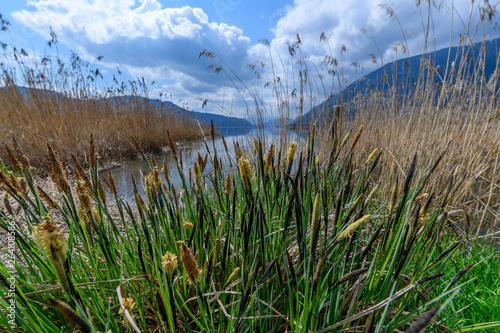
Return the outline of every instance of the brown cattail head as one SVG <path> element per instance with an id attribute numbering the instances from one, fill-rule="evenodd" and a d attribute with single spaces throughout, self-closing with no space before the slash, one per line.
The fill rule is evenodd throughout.
<path id="1" fill-rule="evenodd" d="M 30 164 L 29 160 L 26 155 L 24 155 L 19 146 L 17 141 L 15 137 L 13 135 L 12 139 L 13 143 L 13 153 L 15 156 L 18 162 L 21 163 L 20 169 L 21 167 L 28 168 L 29 170 Z"/>
<path id="2" fill-rule="evenodd" d="M 4 198 L 4 205 L 8 213 L 12 216 L 14 215 L 14 213 L 11 205 L 7 195 L 5 195 Z"/>
<path id="3" fill-rule="evenodd" d="M 352 146 L 350 147 L 354 148 L 357 143 L 358 142 L 363 130 L 363 126 L 361 126 L 355 135 L 355 137 L 353 139 Z"/>
<path id="4" fill-rule="evenodd" d="M 238 162 L 240 174 L 242 179 L 242 181 L 246 189 L 249 189 L 251 186 L 251 167 L 249 161 L 246 159 L 240 158 Z"/>
<path id="5" fill-rule="evenodd" d="M 224 136 L 222 136 L 222 140 L 224 148 L 227 154 L 229 154 L 228 151 L 228 149 Z"/>
<path id="6" fill-rule="evenodd" d="M 22 192 L 24 192 L 16 176 L 12 172 L 9 174 L 9 178 L 11 185 L 12 183 L 12 187 L 16 190 L 16 194 L 19 195 L 23 195 L 24 193 Z"/>
<path id="7" fill-rule="evenodd" d="M 106 190 L 105 192 L 104 186 L 101 180 L 99 178 L 98 183 L 98 185 L 99 197 L 102 203 L 106 204 L 107 203 Z"/>
<path id="8" fill-rule="evenodd" d="M 18 173 L 22 174 L 22 165 L 18 158 L 16 156 L 7 145 L 5 147 L 7 151 L 7 154 L 10 160 L 12 165 Z"/>
<path id="9" fill-rule="evenodd" d="M 84 181 L 86 189 L 87 188 L 91 193 L 91 183 L 89 178 L 85 172 L 83 168 L 77 160 L 73 154 L 71 154 L 72 161 L 75 168 L 75 172 L 77 179 Z"/>
<path id="10" fill-rule="evenodd" d="M 165 180 L 169 181 L 169 173 L 168 166 L 166 160 L 163 160 L 162 170 L 161 168 L 161 170 L 165 178 Z"/>
<path id="11" fill-rule="evenodd" d="M 213 122 L 213 120 L 211 120 L 210 132 L 210 136 L 213 143 L 215 139 L 215 130 Z"/>
<path id="12" fill-rule="evenodd" d="M 40 246 L 44 248 L 50 259 L 54 261 L 61 259 L 62 260 L 66 260 L 66 253 L 68 249 L 68 244 L 66 240 L 63 236 L 59 228 L 55 222 L 49 214 L 48 214 L 43 217 L 43 222 L 38 225 L 34 227 L 35 233 L 35 239 L 39 242 Z"/>
<path id="13" fill-rule="evenodd" d="M 55 153 L 50 145 L 51 144 L 47 144 L 47 148 L 48 164 L 49 172 L 52 179 L 55 183 L 61 193 L 70 194 L 70 189 L 69 184 L 61 162 L 59 158 Z"/>
<path id="14" fill-rule="evenodd" d="M 228 174 L 226 178 L 225 183 L 224 192 L 227 197 L 229 197 L 231 193 L 231 178 L 229 174 Z"/>
<path id="15" fill-rule="evenodd" d="M 264 168 L 266 176 L 270 171 L 271 170 L 274 156 L 274 145 L 272 142 L 267 153 Z"/>
<path id="16" fill-rule="evenodd" d="M 78 326 L 82 332 L 91 332 L 91 328 L 86 321 L 77 314 L 70 306 L 65 303 L 55 299 L 50 296 L 48 299 L 52 306 L 60 313 L 69 321 L 72 322 Z"/>
<path id="17" fill-rule="evenodd" d="M 171 136 L 170 135 L 169 131 L 167 129 L 167 137 L 168 143 L 175 161 L 178 161 L 178 158 L 176 153 L 175 146 L 174 142 Z"/>
<path id="18" fill-rule="evenodd" d="M 109 169 L 108 171 L 108 175 L 107 180 L 108 178 L 108 183 L 110 190 L 113 194 L 113 195 L 117 196 L 117 190 L 114 178 L 111 173 Z"/>
<path id="19" fill-rule="evenodd" d="M 76 191 L 80 204 L 81 208 L 86 211 L 90 211 L 92 209 L 92 205 L 90 199 L 90 197 L 86 188 L 83 180 L 79 180 L 75 183 L 77 184 Z"/>
<path id="20" fill-rule="evenodd" d="M 180 256 L 189 282 L 193 283 L 197 281 L 200 277 L 201 271 L 198 267 L 197 262 L 192 253 L 191 249 L 188 248 L 184 242 L 181 242 L 179 246 L 180 252 Z"/>
<path id="21" fill-rule="evenodd" d="M 183 151 L 179 152 L 179 163 L 182 170 L 183 168 L 183 161 L 182 152 Z"/>
<path id="22" fill-rule="evenodd" d="M 57 209 L 58 207 L 54 200 L 38 185 L 37 184 L 37 188 L 40 196 L 46 203 L 51 209 Z"/>
<path id="23" fill-rule="evenodd" d="M 6 192 L 12 196 L 16 196 L 17 195 L 17 191 L 14 187 L 9 178 L 9 177 L 6 176 L 0 168 L 0 188 L 4 189 Z"/>
<path id="24" fill-rule="evenodd" d="M 178 260 L 176 255 L 172 253 L 167 251 L 165 255 L 162 258 L 162 265 L 164 268 L 169 277 L 171 277 L 174 271 L 178 266 Z"/>

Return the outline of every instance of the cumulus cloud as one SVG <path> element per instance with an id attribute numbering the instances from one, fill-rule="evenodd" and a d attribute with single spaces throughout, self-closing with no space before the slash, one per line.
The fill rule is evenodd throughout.
<path id="1" fill-rule="evenodd" d="M 181 8 L 162 8 L 158 0 L 96 0 L 92 1 L 58 0 L 41 0 L 28 2 L 34 9 L 18 11 L 11 14 L 15 19 L 49 39 L 50 26 L 57 35 L 59 41 L 73 49 L 78 53 L 89 58 L 104 56 L 104 65 L 128 69 L 132 75 L 143 76 L 153 80 L 173 80 L 178 84 L 182 85 L 186 94 L 204 93 L 217 91 L 221 85 L 230 85 L 222 76 L 218 76 L 206 70 L 208 60 L 198 58 L 199 53 L 205 49 L 209 49 L 221 55 L 227 63 L 236 68 L 243 68 L 248 58 L 248 49 L 251 41 L 237 27 L 211 22 L 202 9 L 185 6 Z"/>
<path id="2" fill-rule="evenodd" d="M 427 1 L 417 7 L 413 1 L 403 1 L 387 0 L 383 6 L 380 0 L 295 0 L 293 5 L 288 7 L 275 26 L 272 44 L 282 53 L 287 53 L 288 45 L 296 42 L 298 33 L 302 42 L 301 48 L 306 52 L 311 62 L 318 65 L 327 53 L 343 61 L 349 81 L 354 79 L 354 70 L 349 65 L 355 61 L 365 68 L 364 75 L 376 68 L 371 63 L 370 54 L 376 55 L 378 63 L 391 61 L 396 58 L 423 53 L 428 13 Z M 465 1 L 455 1 L 454 8 L 447 1 L 442 1 L 431 8 L 430 15 L 431 30 L 429 31 L 428 50 L 440 49 L 448 46 L 452 30 L 452 44 L 457 44 L 461 34 L 466 31 L 470 13 L 472 13 L 471 28 L 475 28 L 479 18 L 478 2 L 473 6 Z M 402 54 L 401 48 L 395 53 L 394 46 L 402 41 L 408 48 L 408 53 Z M 265 56 L 267 50 L 259 45 L 251 50 L 256 55 Z M 496 35 L 491 24 L 486 29 L 486 35 L 490 38 Z M 323 31 L 329 43 L 320 42 L 320 36 Z M 347 52 L 341 53 L 342 46 L 346 47 Z M 476 37 L 481 38 L 483 34 L 479 33 Z M 452 13 L 454 23 L 452 28 Z"/>

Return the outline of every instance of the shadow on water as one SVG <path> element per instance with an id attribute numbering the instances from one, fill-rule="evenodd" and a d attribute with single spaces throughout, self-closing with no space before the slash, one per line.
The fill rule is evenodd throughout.
<path id="1" fill-rule="evenodd" d="M 131 183 L 131 176 L 135 179 L 139 192 L 144 194 L 144 187 L 143 176 L 149 173 L 148 167 L 142 158 L 134 160 L 125 161 L 122 166 L 111 170 L 117 189 L 119 196 L 131 203 L 133 202 L 134 193 Z M 259 131 L 250 128 L 244 129 L 226 128 L 218 131 L 224 136 L 230 156 L 234 159 L 235 153 L 235 145 L 237 142 L 242 149 L 246 148 L 250 153 L 253 137 L 261 137 L 268 147 L 272 141 L 276 146 L 280 141 L 280 135 L 275 130 L 267 129 L 263 131 Z M 187 180 L 189 168 L 193 169 L 193 164 L 197 159 L 199 151 L 203 158 L 207 152 L 204 140 L 198 140 L 180 144 L 176 148 L 177 152 L 182 154 L 183 166 L 183 170 Z M 165 159 L 169 170 L 170 180 L 177 189 L 181 184 L 181 178 L 177 170 L 172 154 L 169 151 L 163 154 L 155 156 L 160 169 Z M 219 157 L 224 161 L 227 157 L 221 136 L 218 136 L 214 141 L 215 148 Z M 212 172 L 212 166 L 209 159 L 204 172 L 206 176 Z M 209 135 L 206 139 L 210 150 L 213 153 L 212 143 Z"/>

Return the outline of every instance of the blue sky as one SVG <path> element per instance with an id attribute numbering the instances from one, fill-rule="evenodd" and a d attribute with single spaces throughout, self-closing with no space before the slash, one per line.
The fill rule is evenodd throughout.
<path id="1" fill-rule="evenodd" d="M 320 67 L 326 53 L 343 61 L 346 81 L 350 82 L 377 68 L 371 63 L 370 54 L 375 54 L 380 63 L 403 57 L 400 47 L 396 53 L 394 46 L 403 39 L 403 30 L 407 39 L 408 54 L 413 55 L 423 52 L 424 26 L 427 19 L 427 4 L 424 0 L 418 8 L 413 0 L 385 1 L 394 11 L 396 19 L 388 18 L 386 8 L 380 6 L 381 0 L 279 0 L 275 1 L 247 0 L 173 1 L 159 0 L 44 0 L 14 1 L 0 0 L 0 13 L 12 23 L 9 32 L 0 32 L 0 40 L 24 48 L 39 59 L 45 55 L 56 56 L 56 49 L 46 47 L 51 26 L 57 35 L 59 56 L 68 59 L 72 50 L 104 72 L 106 82 L 111 82 L 111 76 L 118 68 L 130 78 L 143 77 L 149 82 L 157 82 L 151 87 L 150 96 L 158 96 L 161 91 L 175 102 L 188 105 L 190 109 L 201 110 L 201 102 L 197 97 L 209 100 L 208 111 L 221 112 L 218 106 L 225 104 L 225 113 L 244 116 L 244 104 L 240 94 L 224 76 L 215 74 L 206 67 L 215 60 L 199 59 L 198 55 L 204 48 L 214 51 L 236 72 L 243 82 L 261 93 L 266 104 L 272 109 L 272 96 L 264 90 L 265 80 L 258 81 L 246 65 L 262 59 L 270 68 L 271 61 L 269 49 L 257 41 L 264 37 L 272 43 L 271 55 L 275 65 L 274 74 L 281 77 L 288 77 L 292 87 L 296 72 L 292 72 L 293 63 L 299 58 L 290 59 L 287 46 L 295 41 L 298 32 L 302 42 L 301 49 L 307 58 L 310 67 L 321 71 Z M 471 25 L 475 26 L 480 14 L 478 8 L 483 2 L 455 1 L 439 1 L 431 8 L 432 28 L 430 33 L 431 49 L 449 46 L 451 22 L 453 18 L 452 43 L 456 44 L 471 15 Z M 498 37 L 498 31 L 490 24 L 485 28 L 486 38 Z M 319 40 L 323 31 L 328 39 L 328 44 Z M 352 62 L 356 62 L 364 69 L 353 70 Z M 104 56 L 102 61 L 96 62 L 97 56 Z M 347 52 L 341 52 L 342 45 L 346 46 Z M 481 27 L 476 38 L 481 38 Z"/>

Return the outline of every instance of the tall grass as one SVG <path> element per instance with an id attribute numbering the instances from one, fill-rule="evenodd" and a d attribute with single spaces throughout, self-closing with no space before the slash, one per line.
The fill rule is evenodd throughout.
<path id="1" fill-rule="evenodd" d="M 44 57 L 40 59 L 30 55 L 25 50 L 9 45 L 2 57 L 0 68 L 0 130 L 2 134 L 0 142 L 3 146 L 10 143 L 13 135 L 23 147 L 35 166 L 41 166 L 44 160 L 45 144 L 49 143 L 69 161 L 72 152 L 80 161 L 88 163 L 88 157 L 82 155 L 91 132 L 99 148 L 99 154 L 103 162 L 121 158 L 129 158 L 137 153 L 131 141 L 132 136 L 146 152 L 159 153 L 167 144 L 166 131 L 170 132 L 171 136 L 177 140 L 189 140 L 200 137 L 200 128 L 196 121 L 185 114 L 169 109 L 163 105 L 156 105 L 148 101 L 148 86 L 144 78 L 126 82 L 122 80 L 120 71 L 114 76 L 111 86 L 106 83 L 96 64 L 88 63 L 75 54 L 67 61 L 59 57 Z M 2 152 L 0 156 L 5 163 L 9 163 L 6 153 Z M 50 45 L 57 48 L 57 40 L 54 34 Z M 2 26 L 7 28 L 6 22 L 2 19 Z"/>

